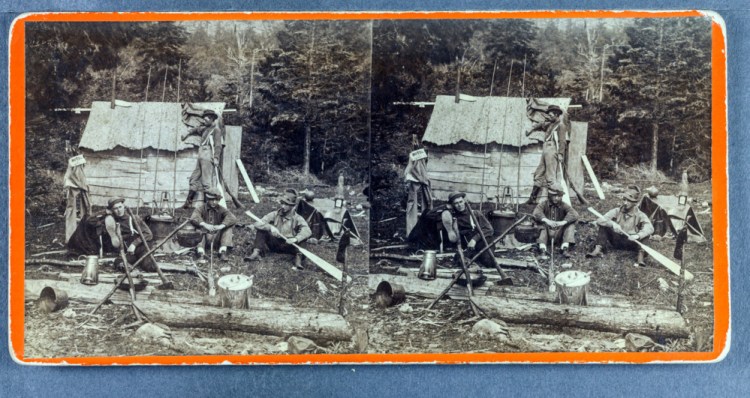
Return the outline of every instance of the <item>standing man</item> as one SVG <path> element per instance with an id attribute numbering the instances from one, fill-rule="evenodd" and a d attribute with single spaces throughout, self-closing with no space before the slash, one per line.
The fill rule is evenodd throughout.
<path id="1" fill-rule="evenodd" d="M 533 216 L 538 223 L 542 224 L 543 228 L 538 239 L 539 249 L 544 254 L 547 250 L 547 245 L 550 241 L 550 233 L 554 234 L 554 241 L 561 244 L 561 250 L 564 257 L 570 258 L 570 246 L 575 244 L 575 222 L 578 220 L 579 216 L 576 210 L 562 201 L 563 190 L 559 183 L 554 183 L 548 189 L 548 198 L 537 205 L 533 212 Z"/>
<path id="2" fill-rule="evenodd" d="M 182 141 L 193 135 L 199 135 L 201 138 L 198 150 L 198 161 L 194 170 L 189 180 L 189 190 L 187 198 L 183 208 L 188 208 L 190 207 L 198 192 L 204 192 L 211 188 L 216 187 L 219 177 L 215 172 L 220 165 L 221 156 L 224 144 L 224 136 L 222 126 L 217 121 L 220 117 L 212 110 L 208 109 L 203 111 L 203 121 L 202 125 L 189 130 L 188 133 L 182 136 Z"/>
<path id="3" fill-rule="evenodd" d="M 140 217 L 128 215 L 124 203 L 125 199 L 120 197 L 109 199 L 107 208 L 104 212 L 81 221 L 68 242 L 68 250 L 74 254 L 92 255 L 99 254 L 100 250 L 107 253 L 119 253 L 121 246 L 125 249 L 128 263 L 133 264 L 148 251 L 144 242 L 152 241 L 153 235 L 148 226 Z M 140 263 L 143 270 L 149 272 L 156 271 L 156 266 L 150 255 Z M 139 235 L 136 222 L 143 234 Z"/>
<path id="4" fill-rule="evenodd" d="M 204 192 L 205 199 L 205 203 L 196 205 L 191 217 L 192 224 L 200 228 L 204 233 L 196 253 L 198 258 L 202 258 L 205 254 L 205 249 L 207 245 L 213 245 L 214 248 L 219 246 L 219 260 L 226 260 L 227 252 L 227 247 L 233 247 L 233 227 L 237 221 L 235 216 L 229 210 L 222 206 L 219 202 L 221 195 L 214 187 Z"/>
<path id="5" fill-rule="evenodd" d="M 539 165 L 534 173 L 534 182 L 531 194 L 526 204 L 535 204 L 538 196 L 542 189 L 550 187 L 552 184 L 559 181 L 558 170 L 558 163 L 563 162 L 567 142 L 569 129 L 567 119 L 562 109 L 555 105 L 549 105 L 545 114 L 543 114 L 544 120 L 538 124 L 534 125 L 532 129 L 526 133 L 527 136 L 536 131 L 544 131 L 543 150 Z"/>
<path id="6" fill-rule="evenodd" d="M 647 215 L 639 210 L 637 206 L 640 198 L 637 190 L 629 188 L 623 197 L 623 204 L 619 208 L 615 208 L 604 214 L 602 219 L 598 219 L 596 223 L 599 227 L 595 248 L 586 256 L 591 257 L 601 257 L 603 253 L 603 248 L 610 245 L 614 248 L 638 252 L 635 266 L 644 265 L 645 252 L 634 241 L 645 242 L 655 230 Z"/>
<path id="7" fill-rule="evenodd" d="M 455 192 L 450 195 L 448 199 L 451 207 L 443 211 L 441 215 L 442 223 L 448 238 L 451 243 L 460 244 L 460 247 L 473 251 L 477 251 L 483 249 L 485 245 L 482 233 L 487 237 L 491 237 L 494 231 L 491 225 L 482 214 L 471 209 L 465 199 L 466 194 L 462 192 Z M 489 256 L 493 256 L 491 249 L 486 251 L 478 258 L 477 262 L 487 267 L 494 267 L 496 262 Z"/>
<path id="8" fill-rule="evenodd" d="M 246 260 L 253 261 L 258 260 L 270 252 L 294 254 L 295 258 L 293 269 L 303 269 L 303 259 L 301 253 L 293 244 L 299 244 L 311 237 L 311 230 L 303 217 L 296 213 L 295 208 L 297 198 L 294 192 L 286 191 L 280 202 L 280 208 L 266 215 L 252 226 L 256 229 L 256 234 L 252 253 Z"/>

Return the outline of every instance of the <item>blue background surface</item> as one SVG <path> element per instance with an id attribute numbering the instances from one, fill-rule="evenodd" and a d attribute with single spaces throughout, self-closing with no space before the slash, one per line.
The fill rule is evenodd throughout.
<path id="1" fill-rule="evenodd" d="M 615 9 L 659 9 L 674 10 L 691 8 L 717 11 L 726 21 L 728 48 L 730 223 L 732 314 L 731 350 L 722 362 L 711 364 L 629 365 L 477 365 L 473 366 L 431 365 L 281 366 L 101 367 L 93 368 L 21 366 L 11 360 L 7 347 L 0 347 L 0 397 L 33 396 L 67 397 L 85 394 L 115 396 L 214 396 L 218 395 L 265 396 L 423 396 L 546 396 L 566 394 L 581 396 L 747 396 L 750 392 L 748 290 L 743 285 L 749 281 L 742 264 L 748 261 L 743 245 L 747 238 L 748 200 L 741 192 L 748 186 L 750 168 L 745 164 L 750 158 L 742 148 L 749 147 L 747 112 L 741 112 L 748 107 L 748 61 L 750 57 L 750 18 L 747 1 L 602 1 L 416 1 L 400 3 L 393 1 L 252 1 L 151 1 L 147 2 L 91 1 L 29 1 L 24 4 L 2 0 L 0 4 L 0 30 L 3 38 L 0 53 L 0 92 L 7 93 L 7 37 L 12 20 L 20 13 L 36 11 L 203 11 L 402 10 Z M 7 272 L 0 272 L 0 336 L 7 340 Z M 0 189 L 0 225 L 8 225 L 8 191 Z M 8 142 L 0 139 L 0 174 L 8 175 Z M 7 135 L 7 97 L 2 95 L 0 101 L 4 123 L 0 128 Z M 7 242 L 7 229 L 0 227 L 0 240 Z M 0 263 L 7 264 L 7 251 L 1 251 Z"/>

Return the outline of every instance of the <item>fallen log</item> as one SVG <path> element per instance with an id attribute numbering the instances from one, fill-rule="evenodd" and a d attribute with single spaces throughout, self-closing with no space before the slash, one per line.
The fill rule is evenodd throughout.
<path id="1" fill-rule="evenodd" d="M 79 282 L 81 274 L 77 273 L 55 272 L 53 273 L 45 273 L 45 275 L 54 276 L 58 277 L 59 279 L 66 280 L 70 282 Z M 99 273 L 97 277 L 99 284 L 103 283 L 108 284 L 114 284 L 115 280 L 122 274 L 106 273 Z M 147 281 L 149 285 L 158 286 L 161 282 L 157 273 L 142 273 L 139 274 Z"/>
<path id="2" fill-rule="evenodd" d="M 515 287 L 511 288 L 500 286 L 490 286 L 487 293 L 488 296 L 513 299 L 521 299 L 551 303 L 557 303 L 557 298 L 556 293 L 551 293 L 548 291 L 538 291 L 532 288 L 526 287 Z M 596 295 L 588 293 L 587 298 L 588 306 L 601 307 L 628 308 L 637 308 L 640 306 L 633 303 L 624 296 Z M 667 309 L 670 307 L 655 305 L 648 308 L 663 309 Z"/>
<path id="3" fill-rule="evenodd" d="M 38 279 L 28 279 L 24 281 L 25 300 L 34 300 L 38 298 L 43 288 L 48 286 L 56 289 L 60 289 L 66 292 L 69 300 L 92 304 L 96 304 L 112 290 L 112 283 L 100 283 L 96 285 L 85 285 L 78 282 L 73 282 L 56 280 Z M 120 290 L 114 293 L 110 300 L 113 304 L 130 304 L 130 297 L 128 292 Z M 149 286 L 144 290 L 136 293 L 137 300 L 149 295 L 153 288 Z"/>
<path id="4" fill-rule="evenodd" d="M 579 306 L 562 305 L 542 302 L 485 296 L 477 296 L 472 298 L 474 303 L 491 316 L 509 323 L 548 325 L 562 327 L 571 327 L 613 333 L 637 333 L 653 337 L 678 338 L 688 338 L 689 332 L 686 323 L 683 317 L 675 311 L 649 308 L 619 308 L 615 309 L 603 307 Z"/>
<path id="5" fill-rule="evenodd" d="M 221 301 L 218 295 L 213 297 L 193 291 L 163 290 L 154 290 L 148 295 L 148 300 L 166 302 L 172 304 L 200 305 L 216 307 L 220 307 Z M 252 299 L 248 300 L 249 310 L 256 310 L 294 311 L 300 309 L 306 309 L 321 312 L 337 313 L 332 309 L 317 307 L 302 307 L 292 304 L 288 301 L 280 299 L 267 298 L 261 299 Z"/>
<path id="6" fill-rule="evenodd" d="M 299 308 L 292 310 L 281 311 L 277 310 L 253 311 L 211 307 L 199 305 L 177 304 L 147 300 L 135 302 L 135 306 L 153 322 L 159 322 L 171 327 L 188 328 L 202 328 L 239 331 L 264 335 L 287 336 L 295 335 L 308 338 L 317 342 L 341 341 L 350 340 L 353 335 L 353 328 L 341 315 Z"/>
<path id="7" fill-rule="evenodd" d="M 67 266 L 79 268 L 83 268 L 85 264 L 83 260 L 79 261 L 67 261 L 48 259 L 27 259 L 24 264 L 31 265 L 44 265 Z M 190 273 L 195 274 L 195 266 L 160 262 L 160 267 L 163 272 L 186 273 Z M 104 258 L 99 260 L 99 265 L 114 262 L 114 259 Z"/>
<path id="8" fill-rule="evenodd" d="M 368 279 L 368 287 L 373 293 L 380 282 L 385 281 L 403 286 L 407 294 L 425 298 L 434 298 L 441 294 L 443 290 L 449 286 L 451 281 L 446 279 L 437 279 L 429 281 L 424 280 L 413 277 L 385 274 L 378 274 L 376 275 L 370 275 Z M 468 296 L 467 288 L 459 286 L 455 286 L 448 292 L 447 296 L 454 299 L 466 299 Z M 485 294 L 487 289 L 486 287 L 474 288 L 475 295 Z"/>
<path id="9" fill-rule="evenodd" d="M 373 292 L 379 283 L 384 280 L 390 283 L 395 283 L 403 286 L 407 294 L 433 299 L 439 295 L 450 283 L 450 279 L 436 279 L 432 281 L 419 280 L 414 274 L 410 276 L 404 276 L 385 274 L 374 274 L 369 276 L 368 287 Z M 531 288 L 519 286 L 511 287 L 496 286 L 491 283 L 487 283 L 482 287 L 474 289 L 477 296 L 488 296 L 518 300 L 536 301 L 546 303 L 557 303 L 555 294 L 547 291 L 542 292 Z M 651 306 L 647 307 L 631 303 L 626 297 L 618 296 L 603 296 L 588 294 L 587 298 L 589 306 L 600 307 L 640 309 L 667 309 L 667 306 Z M 448 296 L 454 299 L 466 299 L 466 288 L 456 286 L 449 291 Z M 495 270 L 484 270 L 484 274 L 488 276 L 488 282 L 500 279 L 499 275 L 490 273 Z"/>

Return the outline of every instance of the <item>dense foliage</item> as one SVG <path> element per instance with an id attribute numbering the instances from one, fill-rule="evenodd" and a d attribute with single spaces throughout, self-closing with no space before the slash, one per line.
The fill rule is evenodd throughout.
<path id="1" fill-rule="evenodd" d="M 26 27 L 27 170 L 29 197 L 51 191 L 53 181 L 65 169 L 66 149 L 75 147 L 85 124 L 85 114 L 54 111 L 60 108 L 88 107 L 93 100 L 109 100 L 115 91 L 115 98 L 130 101 L 222 101 L 237 112 L 226 115 L 226 123 L 244 127 L 242 158 L 256 181 L 270 181 L 279 170 L 300 170 L 332 183 L 341 172 L 354 182 L 367 179 L 371 151 L 373 186 L 391 187 L 398 182 L 410 147 L 424 132 L 432 108 L 394 104 L 413 101 L 433 101 L 436 95 L 455 93 L 456 89 L 468 95 L 552 96 L 569 97 L 583 108 L 571 112 L 573 120 L 589 121 L 589 156 L 600 176 L 613 176 L 618 165 L 642 165 L 675 177 L 686 169 L 693 180 L 710 179 L 711 45 L 708 18 L 654 19 L 635 20 L 452 20 L 292 21 L 149 23 L 39 23 Z"/>

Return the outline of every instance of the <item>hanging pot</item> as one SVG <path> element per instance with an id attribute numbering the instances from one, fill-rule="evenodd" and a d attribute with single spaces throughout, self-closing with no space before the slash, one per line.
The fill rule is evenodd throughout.
<path id="1" fill-rule="evenodd" d="M 497 210 L 489 212 L 489 217 L 494 231 L 493 233 L 493 237 L 497 237 L 507 230 L 515 221 L 516 213 L 510 210 Z"/>
<path id="2" fill-rule="evenodd" d="M 540 229 L 536 226 L 533 223 L 530 219 L 526 219 L 526 220 L 517 225 L 514 233 L 516 240 L 523 243 L 534 243 L 538 238 L 540 233 Z"/>

